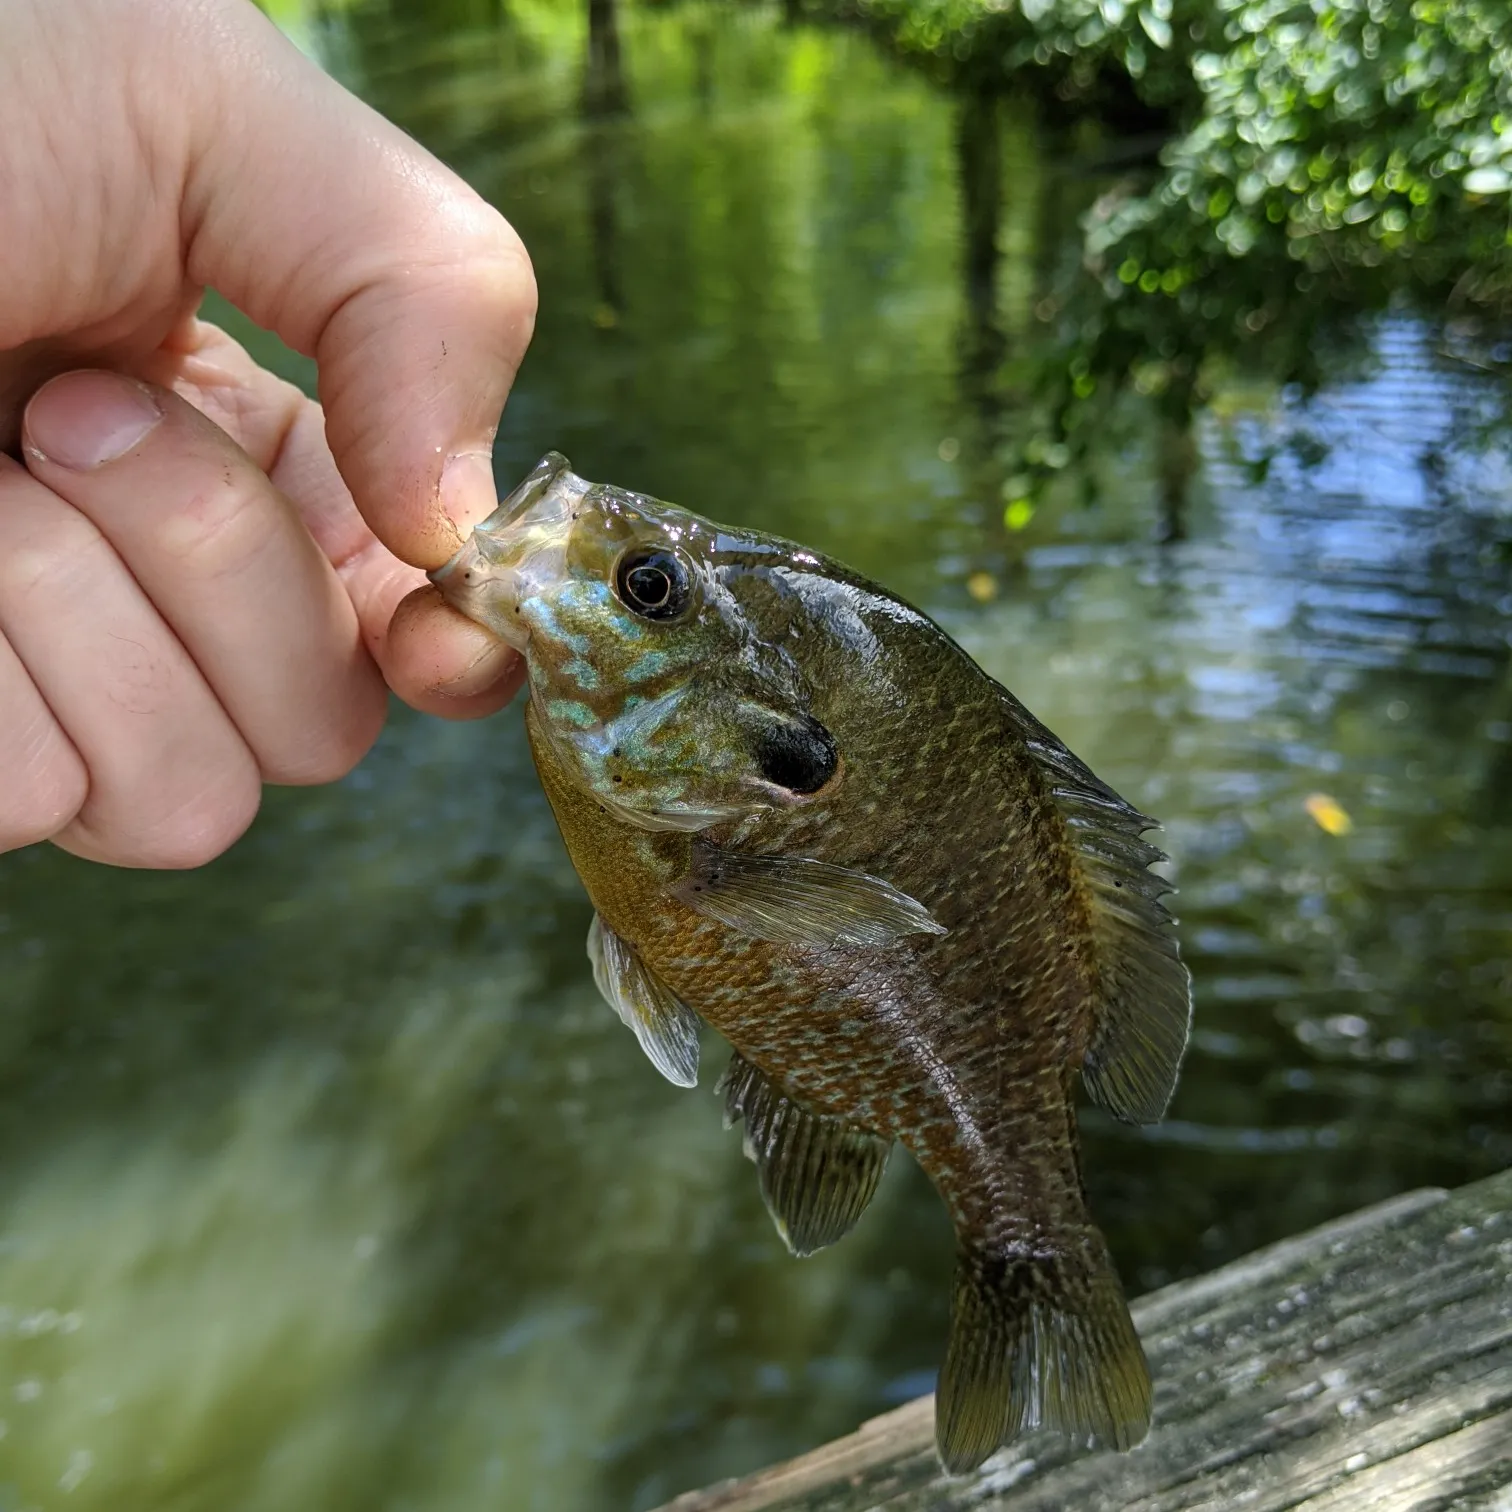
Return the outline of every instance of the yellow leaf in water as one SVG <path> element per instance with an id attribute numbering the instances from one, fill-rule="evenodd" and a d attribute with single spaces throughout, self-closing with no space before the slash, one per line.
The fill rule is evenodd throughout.
<path id="1" fill-rule="evenodd" d="M 1023 530 L 1032 520 L 1035 510 L 1033 502 L 1027 498 L 1018 498 L 1011 501 L 1006 507 L 1004 517 L 1005 524 L 1008 529 L 1015 532 Z"/>
<path id="2" fill-rule="evenodd" d="M 617 328 L 619 324 L 619 315 L 617 310 L 611 305 L 607 303 L 599 303 L 595 308 L 592 315 L 593 322 L 599 329 L 608 330 Z"/>
<path id="3" fill-rule="evenodd" d="M 1332 836 L 1344 836 L 1353 829 L 1353 823 L 1349 815 L 1335 799 L 1328 795 L 1314 793 L 1305 800 L 1304 808 L 1319 827 Z"/>
<path id="4" fill-rule="evenodd" d="M 989 572 L 979 571 L 968 576 L 965 585 L 968 593 L 976 602 L 985 603 L 991 601 L 997 594 L 998 586 L 994 577 Z"/>

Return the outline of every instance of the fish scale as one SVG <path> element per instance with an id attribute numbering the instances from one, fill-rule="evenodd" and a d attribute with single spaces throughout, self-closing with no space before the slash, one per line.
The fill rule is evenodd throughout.
<path id="1" fill-rule="evenodd" d="M 894 1141 L 906 1146 L 941 1194 L 959 1239 L 951 1328 L 937 1399 L 937 1439 L 947 1469 L 970 1469 L 1017 1432 L 1048 1425 L 1080 1440 L 1130 1448 L 1149 1427 L 1150 1377 L 1108 1250 L 1086 1207 L 1073 1099 L 1078 1070 L 1092 1096 L 1129 1121 L 1158 1119 L 1173 1089 L 1190 1019 L 1190 990 L 1141 832 L 1152 824 L 1102 783 L 932 622 L 878 586 L 794 544 L 718 526 L 644 496 L 584 481 L 550 455 L 435 579 L 452 603 L 520 649 L 528 661 L 530 749 L 572 860 L 598 911 L 590 946 L 596 980 L 660 1069 L 683 1086 L 695 1077 L 699 1019 L 733 1046 L 721 1087 L 782 1237 L 800 1255 L 836 1241 L 861 1217 Z"/>

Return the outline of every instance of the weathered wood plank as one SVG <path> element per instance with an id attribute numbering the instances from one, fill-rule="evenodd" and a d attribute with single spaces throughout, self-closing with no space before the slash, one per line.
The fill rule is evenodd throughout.
<path id="1" fill-rule="evenodd" d="M 858 1432 L 754 1477 L 677 1498 L 663 1512 L 947 1512 L 968 1507 L 1003 1512 L 1313 1512 L 1436 1512 L 1473 1507 L 1512 1512 L 1512 1175 L 1510 1171 L 1455 1192 L 1415 1192 L 1259 1252 L 1196 1281 L 1176 1284 L 1137 1302 L 1133 1309 L 1157 1382 L 1155 1427 L 1146 1443 L 1129 1455 L 1078 1452 L 1050 1434 L 1035 1434 L 1004 1450 L 974 1475 L 953 1481 L 942 1476 L 932 1454 L 932 1397 L 868 1422 Z"/>

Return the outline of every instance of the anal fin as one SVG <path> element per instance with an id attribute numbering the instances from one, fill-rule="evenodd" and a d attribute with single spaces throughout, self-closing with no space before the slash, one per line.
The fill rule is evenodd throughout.
<path id="1" fill-rule="evenodd" d="M 617 935 L 595 914 L 589 933 L 587 947 L 595 982 L 604 998 L 636 1036 L 646 1055 L 664 1076 L 678 1086 L 691 1087 L 697 1084 L 699 1057 L 699 1021 L 695 1014 L 643 964 L 635 949 Z"/>
<path id="2" fill-rule="evenodd" d="M 1115 1271 L 1100 1239 L 1089 1230 L 1084 1240 L 1053 1257 L 982 1254 L 965 1247 L 958 1260 L 948 1349 L 936 1397 L 936 1437 L 941 1460 L 948 1473 L 962 1474 L 976 1468 L 1002 1444 L 1030 1428 L 1049 1427 L 1084 1443 L 1127 1451 L 1143 1439 L 1150 1424 L 1152 1389 L 1148 1367 Z"/>
<path id="3" fill-rule="evenodd" d="M 782 1237 L 794 1255 L 807 1256 L 843 1237 L 853 1227 L 876 1192 L 892 1143 L 844 1119 L 808 1112 L 776 1089 L 764 1074 L 736 1052 L 719 1085 L 725 1096 L 727 1126 L 743 1120 L 746 1153 L 757 1165 L 762 1195 Z"/>

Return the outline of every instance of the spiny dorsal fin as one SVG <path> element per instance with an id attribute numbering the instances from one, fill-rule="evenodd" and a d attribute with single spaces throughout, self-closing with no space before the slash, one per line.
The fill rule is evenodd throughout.
<path id="1" fill-rule="evenodd" d="M 697 1015 L 658 980 L 643 963 L 634 949 L 607 927 L 595 913 L 588 935 L 587 947 L 595 982 L 604 998 L 634 1033 L 649 1059 L 664 1076 L 678 1086 L 691 1087 L 697 1084 L 699 1057 L 699 1024 Z"/>
<path id="2" fill-rule="evenodd" d="M 1010 695 L 1006 695 L 1012 719 L 1045 778 L 1070 835 L 1091 902 L 1100 992 L 1097 1027 L 1081 1071 L 1089 1096 L 1118 1117 L 1132 1123 L 1154 1123 L 1162 1117 L 1175 1086 L 1191 1020 L 1191 979 L 1180 959 L 1172 918 L 1160 899 L 1172 888 L 1148 867 L 1166 856 L 1140 837 L 1156 825 L 1107 786 Z"/>
<path id="3" fill-rule="evenodd" d="M 748 937 L 780 943 L 825 947 L 840 945 L 881 947 L 909 934 L 947 932 L 922 905 L 883 880 L 866 873 L 804 857 L 744 855 L 695 840 L 691 870 L 671 891 L 682 903 Z"/>
<path id="4" fill-rule="evenodd" d="M 952 1475 L 975 1469 L 1005 1441 L 1033 1428 L 1050 1427 L 1077 1441 L 1126 1450 L 1143 1440 L 1150 1422 L 1152 1390 L 1148 1367 L 1115 1271 L 1100 1239 L 1088 1231 L 1080 1243 L 1073 1239 L 1057 1255 L 1032 1257 L 999 1256 L 963 1249 L 958 1259 L 947 1352 L 936 1396 L 936 1441 L 943 1466 Z"/>
<path id="5" fill-rule="evenodd" d="M 807 1112 L 773 1087 L 764 1074 L 736 1052 L 719 1084 L 726 1102 L 726 1127 L 743 1119 L 746 1153 L 757 1165 L 762 1196 L 785 1243 L 796 1256 L 807 1256 L 845 1236 L 858 1220 L 874 1194 L 891 1150 L 890 1142 L 840 1118 Z"/>

